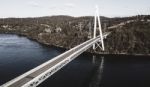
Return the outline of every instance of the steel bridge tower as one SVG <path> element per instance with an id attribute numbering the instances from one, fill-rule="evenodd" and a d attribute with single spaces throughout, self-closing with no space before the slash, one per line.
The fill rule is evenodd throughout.
<path id="1" fill-rule="evenodd" d="M 102 32 L 101 22 L 100 19 L 98 6 L 96 6 L 96 10 L 94 20 L 94 31 L 93 38 L 96 38 L 97 36 L 97 23 L 98 21 L 98 25 L 99 35 L 98 35 L 100 38 L 99 42 L 98 42 L 94 44 L 93 45 L 93 50 L 96 50 L 97 47 L 101 48 L 103 52 L 105 50 L 104 45 L 103 37 Z"/>

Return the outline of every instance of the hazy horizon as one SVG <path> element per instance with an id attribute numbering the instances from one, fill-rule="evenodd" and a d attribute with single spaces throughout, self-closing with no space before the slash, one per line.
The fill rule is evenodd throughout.
<path id="1" fill-rule="evenodd" d="M 19 18 L 36 17 L 51 16 L 64 15 L 76 17 L 87 16 L 93 16 L 95 11 L 95 5 L 98 5 L 99 7 L 99 13 L 101 16 L 110 17 L 126 17 L 138 15 L 150 15 L 150 7 L 149 5 L 150 1 L 148 0 L 109 0 L 70 0 L 31 0 L 1 0 L 0 7 L 1 15 L 0 13 L 0 18 Z"/>
<path id="2" fill-rule="evenodd" d="M 48 16 L 37 16 L 33 17 L 35 16 L 31 17 L 6 17 L 0 18 L 1 19 L 5 19 L 9 18 L 7 19 L 12 18 L 34 18 L 47 17 L 60 16 L 65 16 L 77 18 L 80 17 L 95 17 L 93 16 L 87 16 L 89 15 L 83 16 L 76 16 L 64 15 L 50 15 Z M 137 15 L 125 16 L 119 16 L 109 17 L 101 15 L 101 17 L 112 18 L 119 18 L 130 17 L 139 16 Z M 145 14 L 145 16 L 146 16 L 146 15 Z"/>

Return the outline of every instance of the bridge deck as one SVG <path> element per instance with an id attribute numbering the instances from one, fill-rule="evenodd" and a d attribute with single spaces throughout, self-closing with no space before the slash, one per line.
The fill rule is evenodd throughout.
<path id="1" fill-rule="evenodd" d="M 98 38 L 100 37 L 96 37 L 96 38 L 91 39 L 75 47 L 68 51 L 67 51 L 64 53 L 56 57 L 51 60 L 50 60 L 44 64 L 42 64 L 34 69 L 28 72 L 13 80 L 1 86 L 4 87 L 21 87 L 27 83 L 34 79 L 38 76 L 47 71 L 62 61 L 71 56 L 74 58 L 76 57 L 86 50 L 92 46 L 92 44 L 101 39 Z M 75 55 L 72 55 L 76 52 L 78 52 L 78 51 L 80 52 Z M 107 33 L 105 34 L 103 35 L 105 36 L 107 34 L 109 34 Z M 80 50 L 83 48 L 85 50 Z"/>

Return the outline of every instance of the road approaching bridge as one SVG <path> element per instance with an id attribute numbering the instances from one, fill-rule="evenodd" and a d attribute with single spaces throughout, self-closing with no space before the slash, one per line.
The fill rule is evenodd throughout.
<path id="1" fill-rule="evenodd" d="M 44 63 L 31 70 L 16 78 L 12 80 L 1 86 L 2 87 L 34 87 L 40 84 L 41 83 L 56 72 L 64 66 L 70 62 L 82 53 L 88 49 L 96 43 L 100 41 L 100 36 L 99 36 L 95 38 L 93 38 L 71 49 L 63 53 Z M 104 33 L 103 37 L 105 37 L 110 34 L 108 33 Z"/>

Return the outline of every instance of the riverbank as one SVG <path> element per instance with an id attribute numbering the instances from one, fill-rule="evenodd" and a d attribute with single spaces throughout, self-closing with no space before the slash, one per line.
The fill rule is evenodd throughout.
<path id="1" fill-rule="evenodd" d="M 50 48 L 51 47 L 57 48 L 65 51 L 66 50 L 72 49 L 70 48 L 66 48 L 62 46 L 56 45 L 50 45 L 49 43 L 45 43 L 35 38 L 33 38 L 29 36 L 21 34 L 9 33 L 0 33 L 3 34 L 12 34 L 17 35 L 23 37 L 25 37 L 31 40 L 39 43 L 40 44 Z M 117 55 L 130 56 L 150 56 L 150 54 L 134 54 L 120 53 L 116 53 L 102 52 L 97 52 L 91 49 L 91 50 L 86 51 L 83 53 L 89 53 L 95 55 Z"/>

